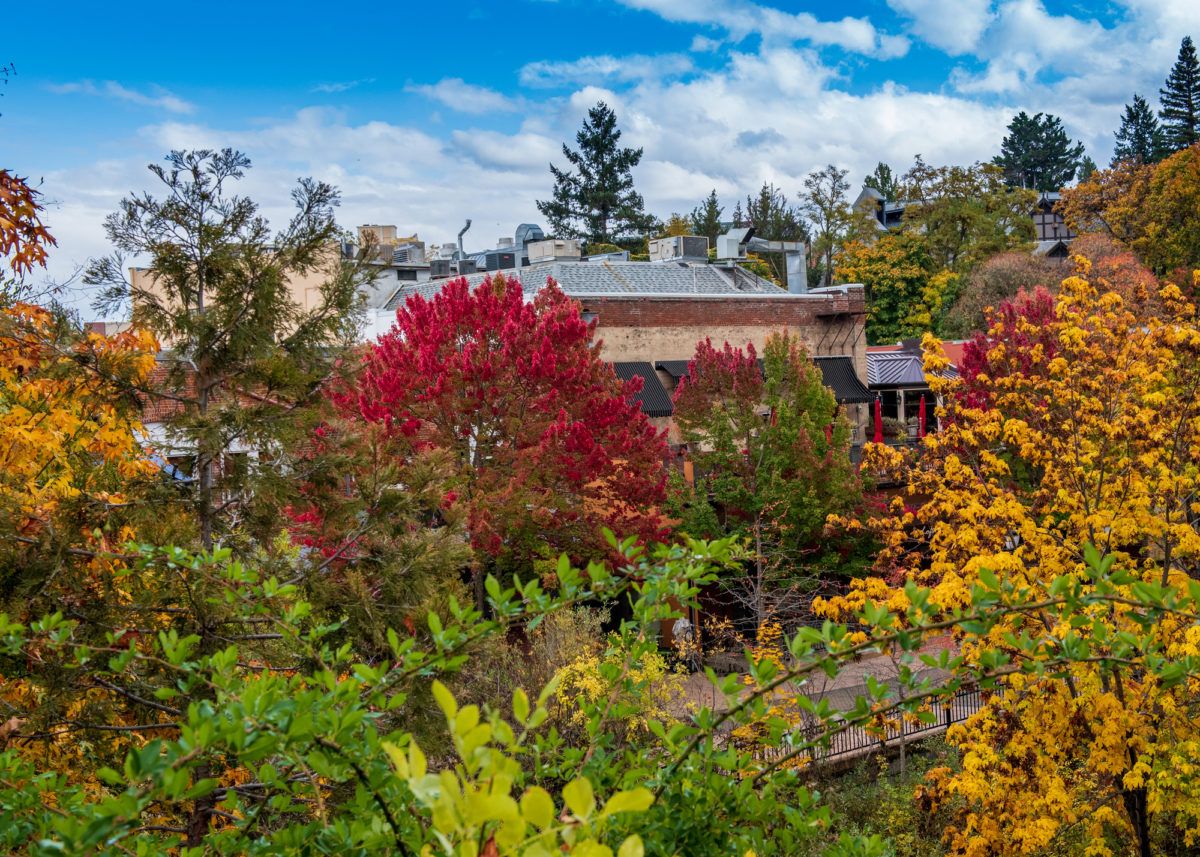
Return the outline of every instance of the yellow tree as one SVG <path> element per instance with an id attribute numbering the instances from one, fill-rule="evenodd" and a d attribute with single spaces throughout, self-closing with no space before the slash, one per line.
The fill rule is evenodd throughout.
<path id="1" fill-rule="evenodd" d="M 129 623 L 129 614 L 114 622 L 114 609 L 129 602 L 132 580 L 122 556 L 126 542 L 170 530 L 169 506 L 148 502 L 142 488 L 155 485 L 157 469 L 144 448 L 138 401 L 128 391 L 144 382 L 154 365 L 157 342 L 136 327 L 111 336 L 79 329 L 57 313 L 26 303 L 0 304 L 0 610 L 22 619 L 56 611 L 74 618 L 97 620 L 90 630 L 100 637 Z M 16 736 L 24 753 L 64 772 L 81 772 L 80 762 L 98 747 L 68 726 L 84 715 L 106 725 L 123 715 L 112 703 L 129 701 L 83 676 L 72 676 L 54 663 L 32 659 L 22 664 L 10 663 L 0 673 L 0 729 L 6 742 Z M 46 262 L 46 249 L 54 242 L 41 223 L 37 195 L 17 179 L 0 170 L 0 261 L 18 280 Z M 119 733 L 100 731 L 108 743 Z"/>
<path id="2" fill-rule="evenodd" d="M 982 650 L 996 646 L 1012 660 L 1010 672 L 980 712 L 949 732 L 962 754 L 962 769 L 935 771 L 923 796 L 961 809 L 947 839 L 954 855 L 1037 854 L 1067 830 L 1083 831 L 1089 854 L 1152 853 L 1156 836 L 1200 844 L 1200 786 L 1194 774 L 1200 751 L 1200 718 L 1194 704 L 1200 685 L 1181 665 L 1164 680 L 1118 653 L 1134 636 L 1150 634 L 1171 659 L 1197 655 L 1200 637 L 1182 621 L 1151 620 L 1135 602 L 1170 585 L 1189 587 L 1200 574 L 1200 484 L 1200 320 L 1173 284 L 1162 288 L 1158 317 L 1134 314 L 1116 288 L 1138 301 L 1138 286 L 1092 278 L 1088 261 L 1077 258 L 1077 276 L 1064 280 L 1051 317 L 1036 320 L 1020 312 L 998 312 L 988 337 L 977 340 L 974 370 L 957 382 L 932 381 L 946 401 L 940 434 L 928 438 L 918 460 L 905 462 L 878 448 L 874 467 L 901 467 L 908 496 L 897 499 L 888 515 L 870 522 L 884 542 L 875 578 L 857 582 L 849 596 L 820 606 L 831 615 L 874 602 L 906 603 L 903 583 L 931 586 L 933 602 L 948 615 L 971 604 L 973 586 L 997 577 L 1027 588 L 1035 605 L 987 631 L 969 622 L 956 626 L 964 662 L 978 668 Z M 1035 606 L 1066 585 L 1089 587 L 1085 547 L 1092 543 L 1103 561 L 1133 570 L 1118 591 L 1128 602 L 1096 607 L 1069 622 Z M 1069 655 L 1082 639 L 1091 647 L 1089 656 L 1068 668 L 1039 671 L 1028 647 L 1050 659 Z M 927 369 L 941 368 L 941 349 L 931 337 L 926 341 Z"/>

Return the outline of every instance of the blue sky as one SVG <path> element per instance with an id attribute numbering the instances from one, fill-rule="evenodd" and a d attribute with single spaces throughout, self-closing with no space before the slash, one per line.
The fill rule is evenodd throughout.
<path id="1" fill-rule="evenodd" d="M 765 0 L 509 0 L 502 3 L 446 1 L 381 7 L 254 3 L 208 3 L 190 12 L 156 3 L 60 4 L 50 14 L 28 3 L 6 10 L 6 31 L 28 34 L 0 54 L 18 70 L 0 97 L 1 165 L 41 180 L 49 204 L 47 219 L 61 242 L 50 274 L 58 278 L 106 248 L 100 222 L 124 193 L 153 188 L 144 165 L 172 148 L 231 145 L 246 150 L 256 166 L 243 185 L 273 219 L 284 217 L 289 185 L 300 175 L 317 175 L 343 188 L 343 223 L 391 222 L 432 242 L 450 239 L 467 216 L 476 222 L 466 243 L 483 247 L 537 214 L 533 202 L 549 193 L 548 165 L 591 104 L 602 98 L 616 106 L 627 141 L 646 150 L 636 177 L 650 209 L 661 216 L 689 209 L 713 187 L 728 204 L 770 180 L 794 197 L 806 173 L 830 162 L 848 169 L 856 183 L 880 159 L 903 171 L 919 152 L 929 161 L 963 163 L 992 157 L 1015 110 L 1055 112 L 1098 162 L 1106 163 L 1122 106 L 1136 90 L 1154 100 L 1184 35 L 1200 36 L 1200 2 L 1193 0 L 874 0 L 852 3 Z"/>

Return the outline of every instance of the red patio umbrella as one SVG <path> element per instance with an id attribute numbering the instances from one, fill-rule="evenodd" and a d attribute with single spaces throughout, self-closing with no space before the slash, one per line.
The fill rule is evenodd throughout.
<path id="1" fill-rule="evenodd" d="M 926 404 L 924 395 L 922 394 L 920 398 L 918 418 L 918 437 L 923 438 L 926 434 L 926 424 L 927 420 L 926 415 Z"/>
<path id="2" fill-rule="evenodd" d="M 881 403 L 881 399 L 877 396 L 874 405 L 874 434 L 873 441 L 876 443 L 884 443 Z"/>

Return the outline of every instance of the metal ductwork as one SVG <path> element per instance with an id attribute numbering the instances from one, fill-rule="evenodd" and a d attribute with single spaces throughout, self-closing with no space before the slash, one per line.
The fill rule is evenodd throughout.
<path id="1" fill-rule="evenodd" d="M 464 227 L 458 232 L 457 238 L 457 242 L 459 254 L 459 258 L 465 257 L 465 254 L 463 238 L 464 234 L 470 229 L 472 222 L 470 218 L 466 219 Z"/>
<path id="2" fill-rule="evenodd" d="M 807 293 L 806 245 L 802 241 L 770 241 L 754 236 L 754 228 L 737 228 L 717 238 L 717 257 L 721 260 L 732 260 L 745 258 L 747 250 L 751 249 L 760 252 L 782 253 L 784 257 L 788 292 L 795 294 Z"/>

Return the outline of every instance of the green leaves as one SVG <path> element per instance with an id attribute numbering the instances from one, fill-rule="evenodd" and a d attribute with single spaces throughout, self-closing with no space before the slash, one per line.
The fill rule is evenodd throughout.
<path id="1" fill-rule="evenodd" d="M 564 801 L 575 817 L 583 821 L 587 821 L 595 810 L 595 800 L 591 783 L 585 778 L 580 777 L 573 780 L 563 788 L 562 794 Z"/>

